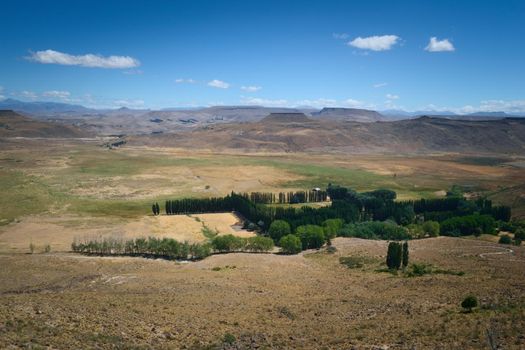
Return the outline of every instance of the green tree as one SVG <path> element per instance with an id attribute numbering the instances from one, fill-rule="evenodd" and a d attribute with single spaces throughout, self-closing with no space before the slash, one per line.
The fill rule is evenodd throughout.
<path id="1" fill-rule="evenodd" d="M 342 228 L 344 223 L 345 222 L 341 219 L 328 219 L 323 222 L 323 227 L 325 235 L 327 239 L 331 239 L 337 236 Z"/>
<path id="2" fill-rule="evenodd" d="M 462 302 L 461 305 L 466 311 L 471 312 L 472 312 L 472 309 L 478 306 L 478 301 L 476 297 L 472 295 L 468 295 Z"/>
<path id="3" fill-rule="evenodd" d="M 281 238 L 282 237 L 291 233 L 291 228 L 288 222 L 287 222 L 283 220 L 276 220 L 271 223 L 268 233 L 272 239 L 276 242 L 278 242 Z"/>
<path id="4" fill-rule="evenodd" d="M 386 262 L 389 269 L 399 269 L 402 263 L 402 246 L 400 243 L 396 242 L 390 242 L 388 246 Z"/>
<path id="5" fill-rule="evenodd" d="M 323 228 L 321 226 L 313 225 L 305 225 L 297 227 L 297 234 L 301 240 L 303 249 L 317 249 L 323 246 L 325 242 L 325 237 Z"/>
<path id="6" fill-rule="evenodd" d="M 409 250 L 408 243 L 409 242 L 405 241 L 402 246 L 402 264 L 403 268 L 406 268 L 408 266 L 409 258 Z"/>
<path id="7" fill-rule="evenodd" d="M 500 237 L 499 242 L 501 244 L 511 244 L 512 242 L 512 240 L 510 236 L 506 234 L 505 234 Z"/>
<path id="8" fill-rule="evenodd" d="M 302 244 L 301 240 L 298 236 L 291 234 L 284 236 L 280 239 L 279 244 L 279 246 L 282 248 L 282 252 L 286 254 L 295 254 L 299 253 L 302 249 Z"/>
<path id="9" fill-rule="evenodd" d="M 246 248 L 247 250 L 255 252 L 266 252 L 272 250 L 274 246 L 274 242 L 271 238 L 259 236 L 256 236 L 248 238 Z"/>
<path id="10" fill-rule="evenodd" d="M 440 230 L 440 226 L 438 222 L 434 221 L 425 221 L 422 226 L 423 232 L 431 237 L 437 237 L 439 234 Z"/>

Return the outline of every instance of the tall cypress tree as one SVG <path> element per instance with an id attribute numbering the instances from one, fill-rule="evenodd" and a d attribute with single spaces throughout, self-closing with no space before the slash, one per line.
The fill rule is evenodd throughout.
<path id="1" fill-rule="evenodd" d="M 402 249 L 402 264 L 403 268 L 406 268 L 408 266 L 409 256 L 409 252 L 408 243 L 406 240 L 403 244 Z"/>

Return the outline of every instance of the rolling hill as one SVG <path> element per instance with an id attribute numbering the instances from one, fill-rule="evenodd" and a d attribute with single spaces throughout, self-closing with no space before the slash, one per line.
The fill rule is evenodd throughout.
<path id="1" fill-rule="evenodd" d="M 132 144 L 141 144 L 209 149 L 228 149 L 240 151 L 282 151 L 286 152 L 309 151 L 331 151 L 365 153 L 373 152 L 402 153 L 459 152 L 525 154 L 525 118 L 509 118 L 478 121 L 423 117 L 415 119 L 396 121 L 364 122 L 344 122 L 317 120 L 300 113 L 286 114 L 271 114 L 259 122 L 242 124 L 234 123 L 208 125 L 183 132 L 171 133 L 161 135 L 129 137 Z"/>
<path id="2" fill-rule="evenodd" d="M 87 132 L 71 125 L 67 125 L 46 121 L 35 120 L 21 115 L 11 110 L 0 110 L 0 137 L 6 137 L 57 138 L 74 138 L 85 137 L 89 135 Z"/>

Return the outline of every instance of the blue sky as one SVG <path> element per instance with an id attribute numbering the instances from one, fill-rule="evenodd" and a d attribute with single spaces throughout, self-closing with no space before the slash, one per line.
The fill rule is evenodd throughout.
<path id="1" fill-rule="evenodd" d="M 252 104 L 274 106 L 333 106 L 415 110 L 428 109 L 468 112 L 478 110 L 525 112 L 525 1 L 448 1 L 199 1 L 41 1 L 3 0 L 0 27 L 0 98 L 59 101 L 98 107 L 164 108 L 169 107 Z"/>

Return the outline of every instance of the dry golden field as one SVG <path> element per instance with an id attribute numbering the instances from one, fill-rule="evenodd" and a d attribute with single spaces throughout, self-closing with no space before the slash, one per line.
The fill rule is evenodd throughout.
<path id="1" fill-rule="evenodd" d="M 493 243 L 476 240 L 445 238 L 410 241 L 411 261 L 430 263 L 436 267 L 454 272 L 464 272 L 463 276 L 440 274 L 409 278 L 376 271 L 384 260 L 387 242 L 339 238 L 334 240 L 335 253 L 308 251 L 296 256 L 283 256 L 271 254 L 235 254 L 215 255 L 198 262 L 185 264 L 139 258 L 110 258 L 88 257 L 65 253 L 37 254 L 1 254 L 0 348 L 17 348 L 180 349 L 251 348 L 332 349 L 489 349 L 487 331 L 500 349 L 523 349 L 525 345 L 523 330 L 525 323 L 525 247 L 513 247 L 510 252 Z M 470 314 L 462 312 L 460 302 L 468 293 L 479 297 L 481 307 Z M 367 257 L 362 268 L 350 269 L 338 263 L 341 256 Z M 235 340 L 231 346 L 223 342 L 225 334 L 232 334 Z"/>

